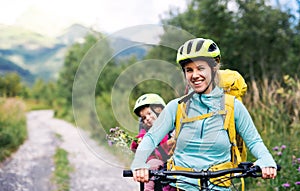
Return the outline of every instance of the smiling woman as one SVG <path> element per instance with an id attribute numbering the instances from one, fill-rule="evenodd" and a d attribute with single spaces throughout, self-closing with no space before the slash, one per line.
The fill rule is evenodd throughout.
<path id="1" fill-rule="evenodd" d="M 175 130 L 176 143 L 173 155 L 167 162 L 167 169 L 174 171 L 205 171 L 211 169 L 224 169 L 235 166 L 234 159 L 236 155 L 230 155 L 234 151 L 231 147 L 231 138 L 228 138 L 228 132 L 224 130 L 231 126 L 236 130 L 245 142 L 247 146 L 256 159 L 255 164 L 261 168 L 263 179 L 273 179 L 277 176 L 276 164 L 272 156 L 264 144 L 253 122 L 251 117 L 243 103 L 231 96 L 234 116 L 229 112 L 224 111 L 224 107 L 228 111 L 226 105 L 228 98 L 219 86 L 217 82 L 221 56 L 220 50 L 215 42 L 211 39 L 199 38 L 195 38 L 187 41 L 178 48 L 176 61 L 181 67 L 189 87 L 189 91 L 187 96 L 171 100 L 166 106 L 149 131 L 144 136 L 136 151 L 134 159 L 131 166 L 134 180 L 140 182 L 149 182 L 149 166 L 146 162 L 147 159 L 158 144 L 168 132 Z M 202 190 L 201 180 L 194 178 L 187 178 L 179 176 L 176 182 L 170 183 L 170 186 L 180 190 Z M 231 182 L 213 181 L 211 178 L 206 188 L 226 191 L 230 191 Z M 182 115 L 178 114 L 179 110 L 186 111 Z M 228 125 L 229 116 L 232 122 Z M 180 105 L 183 101 L 186 105 Z"/>

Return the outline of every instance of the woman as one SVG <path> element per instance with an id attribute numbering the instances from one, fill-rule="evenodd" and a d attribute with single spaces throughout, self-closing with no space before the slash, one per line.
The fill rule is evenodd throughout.
<path id="1" fill-rule="evenodd" d="M 177 61 L 181 66 L 192 93 L 189 100 L 188 116 L 192 117 L 215 111 L 219 111 L 225 106 L 223 101 L 224 93 L 222 89 L 217 86 L 218 74 L 218 70 L 220 66 L 220 51 L 217 45 L 210 39 L 197 38 L 185 42 L 178 50 L 177 57 Z M 231 147 L 227 133 L 224 129 L 223 124 L 223 116 L 219 115 L 215 115 L 212 117 L 184 124 L 179 135 L 173 157 L 174 162 L 176 166 L 198 170 L 205 170 L 215 165 L 231 161 L 230 150 Z M 135 181 L 143 182 L 147 182 L 149 178 L 148 167 L 145 163 L 147 158 L 157 143 L 170 131 L 174 128 L 175 117 L 179 98 L 169 102 L 169 103 L 154 124 L 150 131 L 146 134 L 137 151 L 131 167 L 133 171 L 133 177 Z M 235 125 L 238 132 L 242 137 L 251 153 L 257 158 L 256 164 L 262 168 L 262 178 L 275 178 L 277 173 L 276 169 L 276 165 L 271 155 L 265 146 L 246 108 L 239 100 L 235 99 L 234 106 Z M 183 183 L 171 184 L 181 190 L 198 190 L 198 188 Z M 179 178 L 197 185 L 198 180 L 180 177 Z M 215 190 L 231 190 L 226 187 L 215 186 Z"/>

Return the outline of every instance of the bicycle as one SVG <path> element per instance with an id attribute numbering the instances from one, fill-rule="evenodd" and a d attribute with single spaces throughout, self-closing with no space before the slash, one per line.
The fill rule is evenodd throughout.
<path id="1" fill-rule="evenodd" d="M 172 176 L 183 176 L 191 178 L 200 179 L 201 185 L 192 185 L 200 190 L 205 191 L 214 191 L 215 182 L 208 181 L 212 178 L 217 178 L 226 175 L 230 174 L 227 179 L 222 179 L 222 181 L 230 180 L 240 178 L 245 178 L 252 177 L 254 178 L 262 176 L 261 169 L 257 166 L 253 166 L 253 162 L 241 162 L 237 168 L 232 168 L 223 170 L 215 171 L 204 170 L 200 171 L 168 171 L 163 169 L 161 170 L 149 170 L 149 175 L 153 180 L 162 184 L 163 185 L 167 185 L 170 183 L 180 182 L 190 184 L 186 182 L 179 180 Z M 123 177 L 132 177 L 133 175 L 131 170 L 123 170 Z M 231 189 L 238 190 L 233 183 Z M 281 166 L 277 165 L 277 171 L 280 171 L 280 167 Z M 220 179 L 219 181 L 216 183 L 220 183 Z M 140 188 L 142 191 L 142 186 Z"/>

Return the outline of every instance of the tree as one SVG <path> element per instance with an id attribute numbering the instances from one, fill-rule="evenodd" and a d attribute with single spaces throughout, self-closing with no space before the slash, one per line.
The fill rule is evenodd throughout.
<path id="1" fill-rule="evenodd" d="M 267 5 L 264 0 L 257 1 L 255 0 L 247 0 L 249 1 L 237 0 L 238 7 L 238 11 L 235 15 L 236 20 L 235 35 L 231 45 L 237 48 L 234 52 L 229 52 L 229 59 L 234 60 L 233 65 L 241 70 L 251 78 L 251 80 L 267 78 L 271 79 L 274 78 L 278 78 L 288 71 L 286 67 L 288 59 L 287 59 L 291 50 L 290 46 L 292 34 L 291 25 L 289 21 L 290 15 L 280 10 Z"/>
<path id="2" fill-rule="evenodd" d="M 63 99 L 65 100 L 64 102 L 69 106 L 73 105 L 72 104 L 72 91 L 74 79 L 78 68 L 84 56 L 88 51 L 101 37 L 101 34 L 99 34 L 100 37 L 99 37 L 95 35 L 89 35 L 85 37 L 85 42 L 81 44 L 77 43 L 70 47 L 65 58 L 64 64 L 61 71 L 60 72 L 59 77 L 57 82 L 58 90 L 58 97 Z"/>
<path id="3" fill-rule="evenodd" d="M 181 13 L 171 10 L 168 17 L 162 20 L 162 24 L 172 25 L 186 30 L 197 37 L 211 38 L 220 46 L 221 50 L 223 67 L 239 70 L 247 80 L 251 80 L 267 78 L 272 79 L 277 78 L 285 74 L 295 75 L 295 71 L 299 71 L 299 57 L 297 52 L 299 52 L 299 30 L 293 29 L 293 23 L 291 23 L 292 13 L 287 11 L 283 11 L 269 5 L 269 1 L 261 0 L 237 0 L 233 1 L 223 0 L 218 0 L 214 1 L 208 0 L 192 0 L 188 3 L 187 10 Z M 150 54 L 163 55 L 169 55 L 167 50 L 163 50 L 156 48 Z"/>
<path id="4" fill-rule="evenodd" d="M 0 92 L 1 96 L 10 97 L 14 97 L 20 95 L 24 89 L 22 84 L 21 81 L 21 77 L 16 73 L 8 73 L 3 76 L 5 77 L 0 77 Z"/>
<path id="5" fill-rule="evenodd" d="M 55 102 L 56 98 L 56 84 L 53 82 L 49 82 L 47 83 L 45 82 L 41 79 L 37 79 L 31 89 L 31 97 L 37 101 L 37 102 L 41 101 L 44 102 L 50 106 Z"/>
<path id="6" fill-rule="evenodd" d="M 187 7 L 186 11 L 182 13 L 177 13 L 171 10 L 169 14 L 170 14 L 169 18 L 162 20 L 162 23 L 179 27 L 187 31 L 197 37 L 209 38 L 214 39 L 217 43 L 221 45 L 222 41 L 226 39 L 228 35 L 232 35 L 231 31 L 233 27 L 233 17 L 232 12 L 227 8 L 229 0 L 218 0 L 214 1 L 206 0 L 191 0 Z"/>

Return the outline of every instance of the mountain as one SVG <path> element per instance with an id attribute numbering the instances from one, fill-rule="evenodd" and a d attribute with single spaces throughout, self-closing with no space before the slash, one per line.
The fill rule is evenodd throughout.
<path id="1" fill-rule="evenodd" d="M 145 55 L 146 55 L 149 48 L 149 47 L 139 44 L 141 43 L 136 42 L 123 38 L 119 37 L 115 37 L 115 38 L 110 39 L 110 45 L 112 49 L 114 49 L 117 54 L 116 56 L 115 54 L 115 58 L 117 62 L 123 59 L 130 58 L 128 57 L 134 56 L 139 60 L 143 59 Z"/>
<path id="2" fill-rule="evenodd" d="M 15 71 L 19 73 L 25 81 L 32 83 L 35 78 L 40 78 L 46 81 L 56 80 L 63 65 L 67 49 L 75 43 L 83 43 L 86 35 L 95 32 L 84 26 L 78 24 L 74 24 L 64 30 L 61 34 L 56 37 L 51 37 L 19 27 L 3 25 L 0 24 L 0 56 L 1 60 L 0 69 L 0 76 L 3 70 L 2 74 L 8 71 Z M 137 59 L 141 59 L 147 54 L 147 47 L 140 46 L 133 42 L 123 38 L 115 38 L 110 42 L 113 49 L 118 50 L 123 47 L 127 47 L 125 50 L 121 50 L 116 56 L 116 60 L 120 60 L 134 55 Z"/>
<path id="3" fill-rule="evenodd" d="M 36 77 L 29 72 L 31 71 L 25 70 L 12 62 L 8 60 L 4 59 L 0 57 L 0 75 L 3 75 L 7 73 L 18 73 L 22 80 L 23 81 L 28 84 L 30 84 L 34 83 L 35 78 Z"/>
<path id="4" fill-rule="evenodd" d="M 78 24 L 74 24 L 69 27 L 65 29 L 61 35 L 57 37 L 57 40 L 65 44 L 72 44 L 76 42 L 82 42 L 84 38 L 87 34 L 91 33 L 93 32 L 86 27 L 82 25 Z"/>
<path id="5" fill-rule="evenodd" d="M 67 48 L 75 42 L 82 40 L 89 31 L 89 29 L 79 25 L 73 25 L 65 30 L 61 35 L 55 38 L 39 34 L 25 29 L 20 27 L 0 25 L 0 57 L 11 62 L 20 67 L 24 70 L 28 71 L 38 78 L 44 79 L 45 81 L 52 80 L 56 79 L 59 71 L 63 65 L 65 55 Z M 0 70 L 2 70 L 4 66 L 0 65 Z"/>

